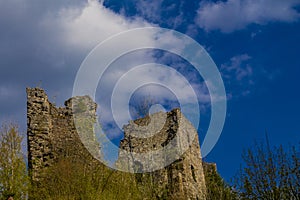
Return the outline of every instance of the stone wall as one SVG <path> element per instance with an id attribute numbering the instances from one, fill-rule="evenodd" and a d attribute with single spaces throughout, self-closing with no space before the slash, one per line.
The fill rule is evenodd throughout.
<path id="1" fill-rule="evenodd" d="M 182 115 L 178 108 L 167 113 L 157 113 L 142 119 L 131 121 L 128 125 L 124 126 L 124 138 L 120 144 L 120 149 L 119 158 L 117 164 L 125 166 L 124 161 L 129 169 L 131 167 L 133 172 L 142 172 L 162 165 L 167 167 L 150 173 L 137 174 L 137 181 L 144 182 L 146 175 L 150 175 L 155 185 L 159 185 L 158 198 L 163 200 L 165 196 L 172 199 L 205 199 L 206 194 L 206 190 L 199 144 L 197 132 L 190 122 Z M 100 157 L 100 148 L 93 133 L 93 124 L 96 117 L 96 105 L 89 96 L 77 97 L 73 97 L 65 102 L 65 107 L 57 107 L 49 102 L 48 98 L 44 90 L 37 88 L 27 88 L 27 111 L 28 161 L 29 167 L 33 180 L 38 182 L 42 175 L 43 170 L 64 157 L 73 157 L 78 160 L 83 156 L 92 163 L 99 164 L 98 160 L 92 157 L 85 147 L 88 146 L 93 150 L 97 149 Z M 162 157 L 159 157 L 159 162 L 147 162 L 149 166 L 145 165 L 141 158 L 137 156 L 139 153 L 154 152 L 168 147 L 171 146 Z M 143 159 L 152 161 L 150 157 L 144 157 Z M 139 163 L 132 167 L 132 163 Z M 74 120 L 77 123 L 75 128 Z M 143 138 L 138 136 L 146 136 Z"/>
<path id="2" fill-rule="evenodd" d="M 96 105 L 89 96 L 79 97 L 75 97 L 70 99 L 65 102 L 65 107 L 57 107 L 51 103 L 50 103 L 46 94 L 41 88 L 27 88 L 27 129 L 28 151 L 28 164 L 31 171 L 33 180 L 37 180 L 41 177 L 43 169 L 50 166 L 60 158 L 69 157 L 67 158 L 74 157 L 76 159 L 84 157 L 92 162 L 97 160 L 92 158 L 92 157 L 84 146 L 81 140 L 74 124 L 74 119 L 72 109 L 72 102 L 79 100 L 83 102 L 82 107 L 77 109 L 84 113 L 89 113 L 89 116 L 93 115 L 95 119 Z M 99 146 L 96 140 L 92 140 L 93 146 Z"/>
<path id="3" fill-rule="evenodd" d="M 175 109 L 167 113 L 156 113 L 145 118 L 132 121 L 124 127 L 124 138 L 119 145 L 121 150 L 119 154 L 118 164 L 131 169 L 136 172 L 150 171 L 149 169 L 159 168 L 165 166 L 165 167 L 152 173 L 154 182 L 161 187 L 161 191 L 168 191 L 168 196 L 172 195 L 174 199 L 206 199 L 206 189 L 198 136 L 197 132 L 190 122 L 183 116 L 179 109 Z M 149 133 L 151 133 L 152 137 L 148 137 Z M 162 192 L 159 196 L 165 195 Z M 126 152 L 132 152 L 130 155 Z M 162 153 L 154 153 L 156 152 L 164 152 Z M 146 152 L 153 152 L 148 154 Z"/>

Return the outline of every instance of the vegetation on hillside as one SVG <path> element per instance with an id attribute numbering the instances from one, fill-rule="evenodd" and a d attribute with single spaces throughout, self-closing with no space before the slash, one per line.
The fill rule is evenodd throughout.
<path id="1" fill-rule="evenodd" d="M 5 199 L 12 195 L 16 199 L 25 199 L 27 195 L 27 191 L 29 184 L 25 160 L 22 150 L 22 145 L 23 135 L 18 131 L 18 127 L 14 124 L 7 125 L 3 125 L 0 130 L 0 199 Z"/>
<path id="2" fill-rule="evenodd" d="M 110 169 L 102 165 L 90 167 L 88 163 L 76 161 L 66 158 L 56 163 L 54 166 L 48 168 L 45 172 L 46 176 L 36 185 L 33 185 L 31 189 L 30 196 L 33 199 L 44 199 L 71 200 L 84 199 L 103 200 L 114 199 L 119 200 L 143 199 L 143 197 L 150 197 L 147 199 L 152 199 L 151 195 L 152 195 L 149 187 L 143 187 L 143 185 L 137 185 L 133 174 L 128 173 L 124 173 Z"/>
<path id="3" fill-rule="evenodd" d="M 11 195 L 16 199 L 50 199 L 66 200 L 85 199 L 123 199 L 128 199 L 132 200 L 137 199 L 173 199 L 173 197 L 157 194 L 167 194 L 167 191 L 158 191 L 158 187 L 152 183 L 153 178 L 151 174 L 133 174 L 121 172 L 108 168 L 103 165 L 91 165 L 87 159 L 83 158 L 79 160 L 67 155 L 60 158 L 53 166 L 49 167 L 44 170 L 44 176 L 38 182 L 30 181 L 26 167 L 26 162 L 21 146 L 23 138 L 16 125 L 3 125 L 0 131 L 0 199 L 5 199 Z M 243 158 L 244 162 L 239 172 L 235 178 L 233 187 L 226 183 L 217 172 L 216 167 L 203 164 L 204 168 L 208 200 L 228 200 L 240 199 L 244 200 L 257 199 L 279 199 L 300 200 L 300 154 L 299 147 L 292 146 L 287 152 L 282 146 L 270 148 L 268 144 L 256 144 L 254 148 L 250 148 L 243 153 Z M 143 177 L 142 181 L 139 180 Z"/>
<path id="4" fill-rule="evenodd" d="M 238 199 L 238 195 L 237 194 L 230 186 L 230 185 L 225 182 L 217 171 L 217 167 L 216 164 L 212 163 L 203 163 L 203 167 L 205 176 L 205 180 L 207 189 L 207 199 L 210 200 L 233 200 Z"/>

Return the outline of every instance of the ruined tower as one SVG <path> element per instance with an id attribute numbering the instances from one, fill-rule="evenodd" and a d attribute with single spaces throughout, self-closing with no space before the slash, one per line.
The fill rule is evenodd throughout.
<path id="1" fill-rule="evenodd" d="M 70 99 L 65 102 L 65 107 L 57 107 L 50 102 L 44 90 L 37 88 L 27 88 L 27 130 L 28 152 L 28 163 L 31 174 L 33 180 L 38 181 L 41 176 L 42 170 L 50 166 L 59 159 L 65 157 L 65 156 L 72 157 L 79 159 L 84 156 L 93 162 L 97 161 L 90 154 L 84 146 L 81 138 L 80 138 L 74 123 L 74 112 L 72 112 L 72 103 L 80 101 L 77 105 L 78 112 L 87 113 L 95 119 L 96 105 L 89 96 L 79 97 L 75 97 Z M 99 144 L 92 138 L 88 138 L 94 147 L 99 148 Z"/>
<path id="2" fill-rule="evenodd" d="M 138 172 L 136 181 L 142 183 L 146 176 L 150 175 L 155 185 L 159 186 L 157 193 L 157 199 L 167 199 L 204 200 L 206 196 L 206 190 L 203 170 L 197 131 L 177 108 L 167 113 L 160 112 L 144 118 L 132 121 L 124 127 L 124 138 L 120 143 L 120 149 L 119 158 L 117 164 L 133 169 L 128 171 Z M 86 162 L 99 164 L 98 160 L 94 158 L 86 147 L 90 146 L 92 150 L 97 149 L 100 157 L 100 148 L 93 132 L 93 127 L 96 117 L 96 105 L 91 98 L 87 96 L 79 97 L 73 97 L 65 102 L 65 107 L 57 107 L 49 101 L 45 91 L 39 88 L 27 88 L 27 125 L 28 153 L 28 163 L 32 178 L 34 181 L 38 182 L 42 176 L 43 169 L 47 168 L 64 156 L 70 157 L 79 160 L 84 156 Z M 141 157 L 137 155 L 149 152 L 155 152 L 149 156 Z M 161 154 L 155 154 L 158 150 L 167 149 Z M 143 158 L 149 161 L 147 166 L 143 161 Z M 93 156 L 98 155 L 94 151 Z M 148 137 L 138 137 L 143 135 Z M 157 162 L 152 162 L 151 158 Z M 153 135 L 146 135 L 152 133 L 153 131 Z M 148 172 L 143 174 L 139 172 Z M 81 131 L 86 134 L 82 135 Z"/>
<path id="3" fill-rule="evenodd" d="M 195 200 L 206 199 L 206 189 L 203 169 L 198 136 L 197 132 L 193 126 L 183 115 L 179 109 L 175 109 L 167 113 L 159 112 L 138 120 L 132 121 L 124 127 L 124 138 L 120 144 L 120 150 L 118 163 L 124 167 L 132 167 L 132 170 L 139 173 L 153 169 L 158 169 L 155 171 L 150 173 L 156 185 L 160 186 L 160 198 L 163 198 L 163 191 L 168 191 L 167 196 L 172 196 L 172 199 L 191 199 Z M 150 132 L 154 134 L 150 137 L 143 137 Z M 159 130 L 154 130 L 160 126 Z M 131 151 L 131 154 L 126 153 Z M 146 152 L 152 152 L 150 154 Z"/>

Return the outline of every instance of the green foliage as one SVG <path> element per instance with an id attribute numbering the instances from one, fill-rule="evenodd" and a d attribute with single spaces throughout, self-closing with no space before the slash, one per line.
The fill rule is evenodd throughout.
<path id="1" fill-rule="evenodd" d="M 0 131 L 0 199 L 5 199 L 10 196 L 12 196 L 16 199 L 25 199 L 27 194 L 27 189 L 29 184 L 24 157 L 22 150 L 21 145 L 23 138 L 19 132 L 17 126 L 13 124 L 8 125 L 3 125 Z"/>
<path id="2" fill-rule="evenodd" d="M 231 200 L 238 199 L 237 195 L 233 190 L 222 178 L 218 173 L 216 169 L 216 165 L 214 164 L 207 163 L 203 163 L 203 167 L 205 176 L 205 179 L 207 191 L 207 200 Z"/>
<path id="3" fill-rule="evenodd" d="M 91 158 L 90 154 L 81 154 L 79 160 L 76 153 L 78 146 L 66 143 L 64 149 L 67 153 L 58 158 L 52 165 L 43 169 L 43 173 L 40 179 L 36 182 L 32 181 L 30 184 L 21 145 L 23 138 L 15 124 L 3 125 L 0 131 L 0 200 L 12 196 L 16 199 L 27 199 L 29 194 L 29 199 L 44 199 L 71 200 L 84 199 L 103 200 L 114 199 L 118 200 L 163 199 L 184 199 L 184 197 L 172 196 L 167 185 L 162 186 L 157 184 L 155 180 L 157 174 L 153 173 L 137 174 L 125 173 L 111 169 Z M 268 144 L 257 144 L 253 147 L 243 152 L 243 158 L 245 164 L 235 178 L 234 187 L 230 187 L 221 177 L 217 172 L 216 166 L 203 163 L 205 179 L 207 191 L 207 200 L 230 200 L 241 199 L 245 200 L 256 199 L 276 200 L 279 199 L 300 200 L 300 149 L 293 146 L 286 152 L 282 146 L 271 149 Z M 89 132 L 93 130 L 94 118 L 85 119 L 78 117 L 79 128 L 83 132 Z M 86 137 L 84 141 L 88 142 L 94 145 L 95 138 Z"/>
<path id="4" fill-rule="evenodd" d="M 271 149 L 268 144 L 256 144 L 253 148 L 249 149 L 243 153 L 243 159 L 245 162 L 245 166 L 241 168 L 239 173 L 235 179 L 235 186 L 238 190 L 241 196 L 241 199 L 279 199 L 289 199 L 296 200 L 300 199 L 300 151 L 294 146 L 290 147 L 289 151 L 285 151 L 283 147 L 281 146 Z"/>
<path id="5" fill-rule="evenodd" d="M 95 200 L 120 199 L 142 199 L 145 197 L 151 197 L 150 189 L 147 185 L 137 184 L 134 174 L 124 173 L 110 169 L 100 164 L 96 166 L 92 166 L 85 162 L 80 162 L 65 158 L 56 163 L 54 166 L 50 167 L 44 171 L 45 175 L 43 179 L 38 182 L 32 189 L 30 197 L 33 199 L 56 199 L 60 200 L 91 199 Z"/>

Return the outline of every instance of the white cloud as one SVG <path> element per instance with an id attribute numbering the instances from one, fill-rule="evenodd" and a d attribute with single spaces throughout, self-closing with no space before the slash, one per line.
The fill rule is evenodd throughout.
<path id="1" fill-rule="evenodd" d="M 199 26 L 207 31 L 215 30 L 219 30 L 227 33 L 231 32 L 245 28 L 248 24 L 258 24 L 262 25 L 271 22 L 279 21 L 280 22 L 291 22 L 296 21 L 300 18 L 300 14 L 294 7 L 300 4 L 299 0 L 229 0 L 225 2 L 219 1 L 215 3 L 206 1 L 200 3 L 197 16 L 195 20 L 198 26 Z"/>
<path id="2" fill-rule="evenodd" d="M 141 14 L 141 15 L 145 17 L 154 20 L 152 21 L 157 21 L 161 20 L 161 16 L 163 0 L 150 1 L 140 0 L 138 1 L 137 2 L 137 6 L 136 4 L 137 9 Z"/>
<path id="3" fill-rule="evenodd" d="M 237 55 L 232 57 L 229 62 L 226 63 L 221 65 L 220 70 L 221 73 L 226 86 L 230 86 L 231 91 L 227 94 L 227 99 L 231 99 L 234 97 L 246 96 L 250 94 L 253 88 L 251 87 L 254 85 L 253 68 L 249 63 L 251 59 L 251 57 L 247 54 L 240 54 L 242 55 Z"/>
<path id="4" fill-rule="evenodd" d="M 56 94 L 60 94 L 57 98 L 59 105 L 71 96 L 73 84 L 76 72 L 87 53 L 100 42 L 113 35 L 131 28 L 149 26 L 150 24 L 140 18 L 128 19 L 102 6 L 102 4 L 95 0 L 88 1 L 84 0 L 56 0 L 50 1 L 30 0 L 11 0 L 7 1 L 0 1 L 0 45 L 1 43 L 0 57 L 1 61 L 0 66 L 1 70 L 0 77 L 0 101 L 2 105 L 11 104 L 11 97 L 16 100 L 16 104 L 24 106 L 25 98 L 25 86 L 35 87 L 40 81 L 50 97 Z M 18 116 L 23 117 L 26 109 L 21 110 L 15 106 L 9 111 L 2 109 L 2 114 L 13 113 L 18 113 Z M 22 98 L 16 98 L 18 94 L 14 88 L 9 90 L 1 86 L 13 82 L 17 88 L 21 88 L 22 94 Z M 10 98 L 3 98 L 8 95 Z"/>
<path id="5" fill-rule="evenodd" d="M 22 4 L 15 0 L 9 1 L 0 1 L 0 26 L 4 28 L 0 30 L 0 42 L 2 45 L 0 52 L 1 59 L 5 65 L 1 65 L 0 84 L 0 92 L 1 96 L 0 101 L 4 105 L 11 103 L 11 99 L 16 99 L 16 104 L 24 106 L 26 96 L 24 92 L 26 86 L 35 87 L 37 83 L 42 82 L 42 86 L 46 91 L 49 97 L 57 96 L 56 103 L 61 105 L 64 100 L 70 97 L 76 73 L 80 65 L 87 53 L 91 50 L 100 42 L 115 34 L 135 28 L 150 26 L 151 24 L 140 18 L 131 18 L 129 19 L 106 8 L 102 4 L 95 0 L 88 1 L 80 0 L 53 0 L 53 2 L 47 1 L 33 0 L 34 4 L 27 0 L 22 0 Z M 114 85 L 116 80 L 128 70 L 128 66 L 134 66 L 151 62 L 155 62 L 154 54 L 142 52 L 120 60 L 114 71 L 108 71 L 104 80 L 105 85 L 99 93 L 109 94 L 109 92 Z M 180 93 L 186 102 L 193 96 L 191 92 L 187 90 L 188 84 L 178 81 L 179 76 L 172 72 L 162 74 L 155 70 L 151 73 L 135 73 L 130 83 L 134 83 L 140 80 L 146 80 L 158 74 L 161 76 L 153 80 L 156 81 L 163 80 L 167 84 L 180 89 Z M 171 49 L 182 50 L 183 46 L 178 43 L 179 39 L 166 32 L 157 41 L 145 34 L 136 35 L 135 39 L 151 42 L 157 42 Z M 16 87 L 23 91 L 22 98 L 16 98 L 20 92 L 16 92 L 16 88 L 8 89 L 3 86 L 15 79 Z M 158 88 L 152 88 L 151 92 L 158 96 L 165 99 L 169 98 L 164 92 Z M 23 118 L 26 112 L 25 106 L 22 110 L 13 106 L 11 113 L 17 113 Z M 109 113 L 110 107 L 101 107 L 101 104 L 98 108 L 103 110 L 104 115 L 99 117 L 105 118 Z M 204 101 L 208 101 L 208 93 L 204 91 L 200 98 Z M 201 85 L 197 85 L 193 82 L 193 86 L 200 92 L 204 90 Z M 115 46 L 110 49 L 106 49 L 108 53 L 112 52 L 119 46 Z M 2 113 L 9 113 L 6 110 Z M 14 12 L 10 12 L 13 8 Z M 133 40 L 129 42 L 137 42 Z"/>
<path id="6" fill-rule="evenodd" d="M 142 19 L 137 17 L 133 19 L 128 19 L 121 15 L 119 15 L 110 10 L 106 8 L 100 2 L 93 0 L 89 0 L 84 6 L 78 7 L 68 7 L 60 9 L 58 13 L 51 13 L 41 22 L 43 29 L 49 30 L 54 28 L 55 35 L 60 37 L 60 41 L 69 48 L 74 48 L 84 50 L 90 50 L 94 47 L 99 43 L 113 35 L 134 28 L 149 26 L 151 26 L 151 24 Z"/>
<path id="7" fill-rule="evenodd" d="M 186 104 L 191 102 L 196 103 L 197 98 L 193 91 L 189 82 L 183 78 L 180 74 L 170 67 L 160 67 L 155 64 L 150 64 L 146 66 L 140 66 L 136 68 L 134 66 L 125 66 L 125 71 L 121 68 L 115 68 L 115 70 L 111 70 L 104 76 L 103 85 L 114 86 L 114 93 L 110 92 L 113 88 L 103 88 L 99 95 L 108 96 L 112 96 L 113 107 L 117 114 L 113 117 L 117 117 L 117 120 L 120 127 L 128 122 L 130 119 L 127 114 L 129 109 L 128 105 L 131 95 L 139 88 L 147 87 L 146 90 L 141 90 L 138 94 L 142 96 L 149 96 L 155 100 L 164 101 L 168 100 L 171 101 L 178 99 L 181 103 Z M 104 112 L 100 111 L 104 121 L 111 116 L 108 111 Z M 99 98 L 100 103 L 105 103 L 107 99 L 103 98 Z M 119 61 L 113 65 L 118 65 L 125 60 L 117 60 Z M 172 92 L 176 97 L 172 96 L 171 93 L 166 92 L 166 90 Z M 105 104 L 109 103 L 109 105 L 104 105 L 110 107 L 110 101 Z M 163 87 L 157 87 L 159 83 Z M 203 88 L 195 88 L 199 90 Z M 127 68 L 131 67 L 131 69 Z"/>
<path id="8" fill-rule="evenodd" d="M 232 79 L 233 78 L 234 78 L 239 81 L 251 77 L 253 73 L 253 69 L 252 68 L 249 64 L 246 64 L 244 63 L 252 58 L 247 54 L 243 54 L 241 55 L 237 55 L 233 57 L 230 59 L 230 63 L 222 64 L 221 66 L 221 70 L 223 77 Z M 234 77 L 231 76 L 234 75 Z"/>

